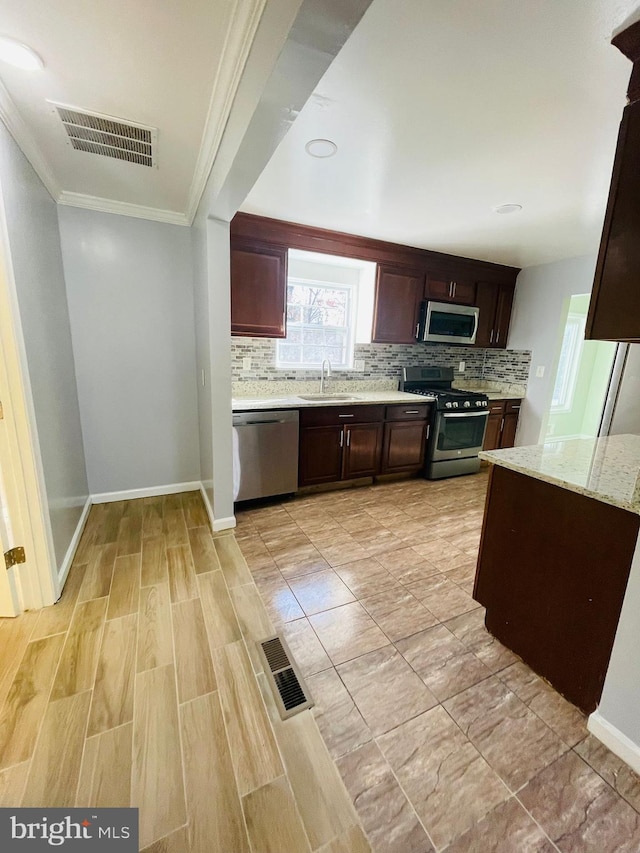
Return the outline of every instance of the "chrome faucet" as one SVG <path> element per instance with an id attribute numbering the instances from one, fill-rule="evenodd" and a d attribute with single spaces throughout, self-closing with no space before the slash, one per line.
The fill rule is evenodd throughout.
<path id="1" fill-rule="evenodd" d="M 322 363 L 321 369 L 320 388 L 320 393 L 321 395 L 325 393 L 325 382 L 331 375 L 331 363 L 329 359 L 324 359 Z M 327 367 L 326 377 L 325 375 L 325 364 Z"/>

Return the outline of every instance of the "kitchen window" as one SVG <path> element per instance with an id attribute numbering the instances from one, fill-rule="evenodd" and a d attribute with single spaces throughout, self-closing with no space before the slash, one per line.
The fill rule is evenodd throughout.
<path id="1" fill-rule="evenodd" d="M 289 370 L 320 368 L 323 361 L 328 358 L 333 369 L 350 370 L 354 367 L 354 343 L 370 342 L 375 264 L 352 259 L 329 256 L 290 249 L 287 289 L 287 337 L 276 342 L 276 368 Z"/>
<path id="2" fill-rule="evenodd" d="M 565 327 L 553 394 L 551 408 L 552 412 L 567 412 L 571 411 L 576 388 L 584 337 L 585 323 L 585 317 L 576 313 L 569 313 Z"/>

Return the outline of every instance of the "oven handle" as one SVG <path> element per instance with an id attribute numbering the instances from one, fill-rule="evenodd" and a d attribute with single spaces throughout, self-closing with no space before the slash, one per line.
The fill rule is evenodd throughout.
<path id="1" fill-rule="evenodd" d="M 477 411 L 454 413 L 442 413 L 442 417 L 446 419 L 449 418 L 477 417 L 484 416 L 488 416 L 488 411 Z"/>

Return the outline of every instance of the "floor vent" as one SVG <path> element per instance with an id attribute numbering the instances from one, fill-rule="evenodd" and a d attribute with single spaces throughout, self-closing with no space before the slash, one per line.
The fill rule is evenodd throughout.
<path id="1" fill-rule="evenodd" d="M 65 129 L 70 143 L 74 149 L 150 167 L 155 165 L 155 153 L 157 142 L 157 129 L 127 122 L 111 117 L 70 108 L 59 104 L 52 104 Z"/>
<path id="2" fill-rule="evenodd" d="M 285 642 L 278 634 L 277 635 L 258 644 L 265 662 L 265 672 L 268 678 L 278 709 L 281 718 L 286 719 L 291 716 L 314 705 L 306 685 L 297 667 Z"/>

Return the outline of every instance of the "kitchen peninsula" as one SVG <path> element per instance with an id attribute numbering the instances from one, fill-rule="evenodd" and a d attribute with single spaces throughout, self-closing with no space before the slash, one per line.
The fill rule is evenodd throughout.
<path id="1" fill-rule="evenodd" d="M 473 597 L 486 607 L 486 628 L 582 710 L 590 714 L 599 703 L 612 649 L 640 527 L 640 436 L 626 435 L 595 439 L 581 439 L 481 453 L 492 465 Z"/>

